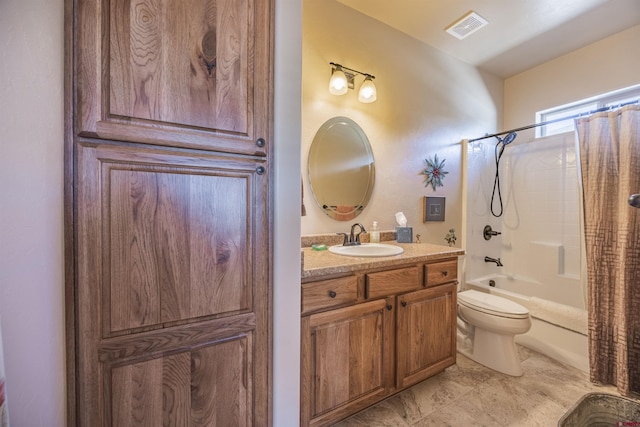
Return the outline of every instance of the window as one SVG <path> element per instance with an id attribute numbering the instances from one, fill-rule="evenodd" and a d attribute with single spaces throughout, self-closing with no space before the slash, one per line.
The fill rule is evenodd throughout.
<path id="1" fill-rule="evenodd" d="M 574 116 L 607 107 L 613 107 L 624 104 L 640 101 L 640 85 L 636 85 L 630 87 L 591 98 L 541 111 L 536 113 L 536 123 L 540 123 L 557 120 L 556 122 L 536 127 L 536 137 L 543 137 L 566 132 L 572 132 L 574 129 Z M 558 119 L 568 118 L 564 120 Z"/>

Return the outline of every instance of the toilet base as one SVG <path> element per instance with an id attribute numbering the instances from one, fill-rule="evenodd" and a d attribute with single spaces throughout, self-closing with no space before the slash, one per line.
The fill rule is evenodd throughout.
<path id="1" fill-rule="evenodd" d="M 503 335 L 477 328 L 475 328 L 472 346 L 466 345 L 458 346 L 458 352 L 471 359 L 493 370 L 512 376 L 522 376 L 523 372 L 514 339 L 515 335 Z M 459 331 L 458 336 L 462 335 Z"/>

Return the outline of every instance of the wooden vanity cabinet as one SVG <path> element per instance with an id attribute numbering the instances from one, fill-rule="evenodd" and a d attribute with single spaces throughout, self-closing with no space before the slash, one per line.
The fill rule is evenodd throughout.
<path id="1" fill-rule="evenodd" d="M 454 364 L 456 355 L 456 299 L 457 259 L 395 267 L 386 270 L 364 271 L 341 277 L 302 284 L 301 391 L 301 426 L 326 426 L 345 418 L 397 392 L 429 377 Z"/>

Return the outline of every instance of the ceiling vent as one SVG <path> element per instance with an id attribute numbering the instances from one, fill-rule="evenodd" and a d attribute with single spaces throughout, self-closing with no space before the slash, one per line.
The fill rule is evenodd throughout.
<path id="1" fill-rule="evenodd" d="M 471 11 L 445 29 L 447 30 L 445 31 L 460 40 L 465 38 L 488 24 L 489 22 L 475 12 Z"/>

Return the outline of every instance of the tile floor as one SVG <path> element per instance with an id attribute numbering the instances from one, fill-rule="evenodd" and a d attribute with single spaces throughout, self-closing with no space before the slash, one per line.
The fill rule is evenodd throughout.
<path id="1" fill-rule="evenodd" d="M 556 427 L 559 420 L 584 394 L 595 391 L 616 394 L 615 388 L 598 386 L 589 382 L 587 373 L 560 363 L 543 355 L 523 347 L 518 347 L 524 372 L 523 377 L 513 377 L 496 372 L 474 362 L 458 353 L 456 364 L 443 372 L 337 424 L 340 427 L 407 426 L 447 426 L 458 427 L 462 426 L 487 427 L 504 426 L 531 427 L 535 426 Z"/>

